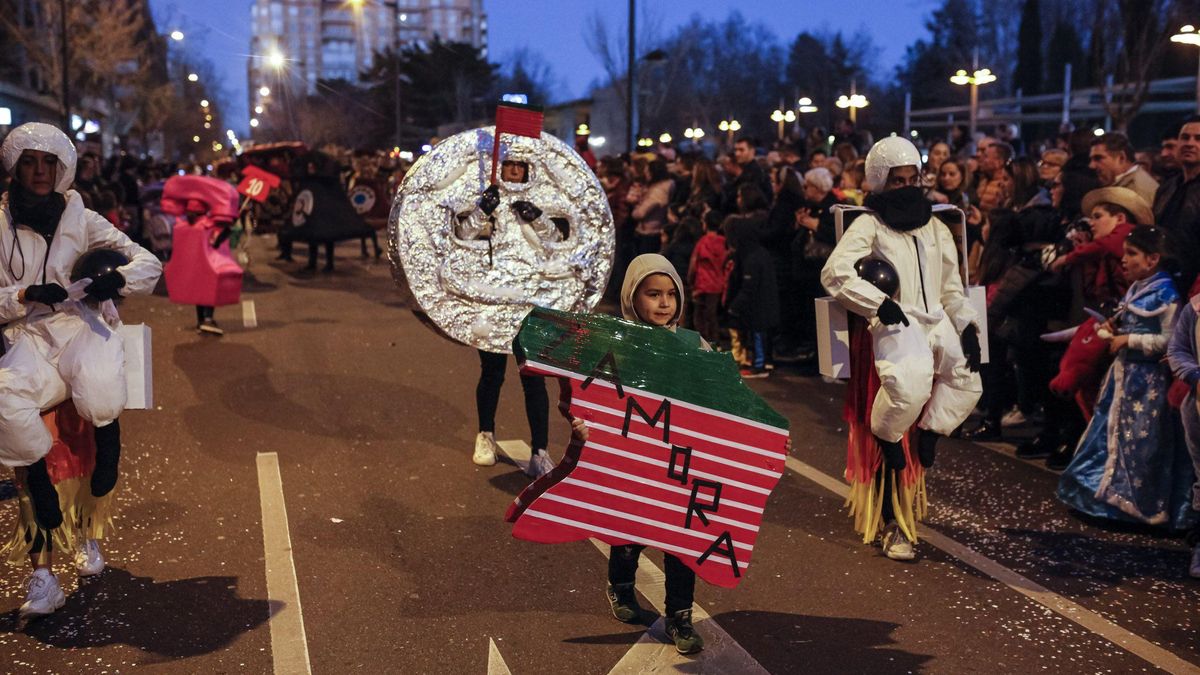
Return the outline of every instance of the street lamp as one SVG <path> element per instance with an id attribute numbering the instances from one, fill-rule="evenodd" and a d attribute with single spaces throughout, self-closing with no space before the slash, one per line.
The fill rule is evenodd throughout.
<path id="1" fill-rule="evenodd" d="M 183 32 L 176 29 L 171 32 L 170 35 L 171 39 L 177 42 L 182 41 L 185 37 Z"/>
<path id="2" fill-rule="evenodd" d="M 667 144 L 672 142 L 672 137 L 669 133 L 665 132 L 659 136 L 659 142 L 663 144 Z"/>
<path id="3" fill-rule="evenodd" d="M 1192 25 L 1186 25 L 1181 28 L 1179 33 L 1174 35 L 1170 38 L 1172 42 L 1194 45 L 1195 46 L 1200 46 L 1200 32 Z M 1200 66 L 1198 66 L 1198 71 L 1196 89 L 1196 106 L 1197 112 L 1200 112 Z"/>
<path id="4" fill-rule="evenodd" d="M 852 124 L 857 124 L 857 110 L 868 106 L 869 102 L 865 96 L 857 93 L 856 88 L 856 81 L 852 80 L 850 96 L 841 95 L 834 104 L 841 109 L 849 109 L 850 113 L 850 120 Z"/>
<path id="5" fill-rule="evenodd" d="M 999 78 L 988 69 L 978 69 L 977 52 L 974 60 L 973 73 L 969 74 L 963 69 L 959 69 L 954 76 L 949 78 L 952 83 L 961 86 L 970 85 L 970 116 L 969 133 L 974 136 L 977 126 L 978 102 L 978 86 L 994 82 Z"/>
<path id="6" fill-rule="evenodd" d="M 209 107 L 209 101 L 206 99 L 202 99 L 200 103 L 201 107 L 205 108 Z"/>
<path id="7" fill-rule="evenodd" d="M 803 97 L 798 100 L 798 109 L 800 113 L 805 114 L 818 112 L 819 108 L 813 104 L 812 98 L 807 97 Z"/>
<path id="8" fill-rule="evenodd" d="M 277 71 L 283 68 L 286 62 L 286 58 L 282 52 L 276 48 L 274 48 L 266 55 L 266 60 L 268 65 Z"/>
<path id="9" fill-rule="evenodd" d="M 642 137 L 637 142 L 638 147 L 652 147 L 654 143 L 652 139 L 647 137 Z"/>
<path id="10" fill-rule="evenodd" d="M 271 91 L 268 86 L 262 86 L 259 90 L 259 95 L 262 97 L 266 97 L 270 96 Z"/>
<path id="11" fill-rule="evenodd" d="M 727 133 L 727 145 L 732 145 L 734 133 L 741 129 L 740 123 L 735 118 L 730 120 L 722 120 L 718 125 L 719 130 Z"/>
<path id="12" fill-rule="evenodd" d="M 785 123 L 791 123 L 796 121 L 796 113 L 790 109 L 785 112 L 777 108 L 770 116 L 771 120 L 777 122 L 778 126 L 778 137 L 781 142 L 784 137 Z"/>
<path id="13" fill-rule="evenodd" d="M 192 82 L 196 82 L 200 79 L 199 78 L 198 74 L 194 73 L 189 73 L 187 77 L 188 81 Z"/>
<path id="14" fill-rule="evenodd" d="M 705 132 L 700 127 L 690 127 L 684 130 L 684 136 L 697 144 L 705 135 Z"/>

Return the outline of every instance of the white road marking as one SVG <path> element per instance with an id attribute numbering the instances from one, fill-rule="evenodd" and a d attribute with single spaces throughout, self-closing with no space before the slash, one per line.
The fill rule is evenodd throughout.
<path id="1" fill-rule="evenodd" d="M 487 675 L 512 675 L 510 670 L 499 651 L 493 639 L 489 637 L 489 650 Z"/>
<path id="2" fill-rule="evenodd" d="M 767 671 L 739 644 L 697 603 L 693 608 L 693 623 L 705 640 L 705 649 L 697 655 L 685 656 L 677 653 L 672 642 L 666 637 L 661 618 L 651 626 L 612 669 L 609 674 L 634 674 L 678 671 L 692 673 L 741 673 L 757 675 L 767 675 Z M 665 574 L 643 555 L 639 560 L 637 585 L 640 592 L 661 615 L 665 610 Z M 523 441 L 498 441 L 501 450 L 524 471 L 528 465 L 531 448 Z M 594 539 L 588 540 L 607 557 L 609 552 L 609 545 Z"/>
<path id="3" fill-rule="evenodd" d="M 256 460 L 260 494 L 268 599 L 279 608 L 269 619 L 274 672 L 278 675 L 311 674 L 311 669 L 299 595 L 277 452 L 257 453 Z"/>
<path id="4" fill-rule="evenodd" d="M 249 299 L 242 301 L 242 306 L 244 326 L 246 328 L 256 328 L 258 325 L 255 302 Z"/>
<path id="5" fill-rule="evenodd" d="M 921 532 L 925 541 L 1019 593 L 1167 672 L 1200 674 L 1200 666 L 1191 663 L 1106 619 L 1102 616 L 1058 594 L 925 525 Z M 788 468 L 844 499 L 849 495 L 849 485 L 790 455 L 786 461 Z"/>

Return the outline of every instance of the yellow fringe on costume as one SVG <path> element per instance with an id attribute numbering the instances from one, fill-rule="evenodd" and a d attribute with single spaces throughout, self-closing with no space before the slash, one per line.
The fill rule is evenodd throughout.
<path id="1" fill-rule="evenodd" d="M 39 533 L 52 546 L 43 546 L 38 559 L 38 564 L 48 564 L 53 550 L 70 553 L 88 539 L 102 540 L 113 525 L 115 489 L 103 497 L 98 498 L 91 494 L 90 473 L 80 477 L 67 479 L 55 484 L 63 517 L 63 524 L 48 533 L 37 524 L 31 499 L 24 487 L 18 490 L 19 515 L 11 536 L 0 548 L 0 557 L 12 564 L 25 565 Z M 18 477 L 18 483 L 24 484 L 24 475 Z"/>
<path id="2" fill-rule="evenodd" d="M 864 482 L 850 481 L 850 491 L 845 503 L 854 522 L 854 530 L 863 536 L 863 543 L 873 543 L 878 536 L 882 523 L 882 513 L 885 490 L 880 482 L 880 477 Z M 922 471 L 913 483 L 907 486 L 897 483 L 895 472 L 889 471 L 888 479 L 892 481 L 892 507 L 896 522 L 909 541 L 917 543 L 917 523 L 926 517 L 928 505 L 924 471 Z"/>

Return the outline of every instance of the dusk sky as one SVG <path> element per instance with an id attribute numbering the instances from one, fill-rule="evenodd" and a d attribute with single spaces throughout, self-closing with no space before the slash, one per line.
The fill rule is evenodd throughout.
<path id="1" fill-rule="evenodd" d="M 785 46 L 801 30 L 841 30 L 851 34 L 862 27 L 869 32 L 882 50 L 879 65 L 890 72 L 913 41 L 927 35 L 923 20 L 941 3 L 937 0 L 732 0 L 641 0 L 638 7 L 661 18 L 666 33 L 696 13 L 706 19 L 722 19 L 736 9 L 749 20 L 766 23 Z M 589 83 L 604 76 L 600 64 L 585 45 L 583 35 L 587 16 L 602 10 L 611 27 L 624 29 L 628 4 L 611 0 L 484 0 L 489 22 L 489 45 L 491 60 L 502 63 L 506 55 L 523 46 L 541 54 L 566 89 L 556 99 L 565 100 L 586 94 Z M 230 106 L 226 117 L 240 133 L 247 131 L 246 88 L 246 63 L 250 39 L 250 0 L 150 0 L 161 32 L 179 28 L 188 33 L 187 48 L 205 54 L 223 78 L 224 101 Z"/>

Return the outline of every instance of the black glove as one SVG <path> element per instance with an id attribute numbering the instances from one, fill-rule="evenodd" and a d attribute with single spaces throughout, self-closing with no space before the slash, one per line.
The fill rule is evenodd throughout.
<path id="1" fill-rule="evenodd" d="M 884 300 L 877 310 L 877 316 L 884 325 L 894 325 L 902 323 L 906 326 L 910 325 L 909 321 L 900 306 L 889 298 Z"/>
<path id="2" fill-rule="evenodd" d="M 499 187 L 496 185 L 490 185 L 482 194 L 478 204 L 479 209 L 487 216 L 491 216 L 500 203 Z"/>
<path id="3" fill-rule="evenodd" d="M 961 346 L 969 368 L 973 372 L 979 372 L 981 367 L 981 362 L 982 356 L 977 327 L 973 324 L 969 324 L 964 330 L 961 336 Z"/>
<path id="4" fill-rule="evenodd" d="M 25 289 L 24 296 L 26 302 L 35 302 L 47 305 L 53 305 L 65 301 L 68 297 L 68 293 L 63 287 L 56 283 L 46 283 L 48 284 L 34 285 L 29 286 Z"/>
<path id="5" fill-rule="evenodd" d="M 922 429 L 918 433 L 918 458 L 921 466 L 927 469 L 932 467 L 935 459 L 936 445 L 941 435 L 928 430 Z"/>
<path id="6" fill-rule="evenodd" d="M 538 219 L 542 215 L 543 211 L 531 202 L 522 200 L 513 202 L 511 206 L 520 219 L 526 223 L 530 223 Z"/>
<path id="7" fill-rule="evenodd" d="M 91 284 L 86 287 L 85 292 L 88 297 L 99 301 L 115 299 L 119 295 L 118 290 L 126 285 L 125 279 L 120 272 L 114 270 L 94 278 Z"/>
<path id="8" fill-rule="evenodd" d="M 882 452 L 884 459 L 885 469 L 900 470 L 905 469 L 907 464 L 903 447 L 901 442 L 891 442 L 885 441 L 876 437 L 876 440 Z"/>

